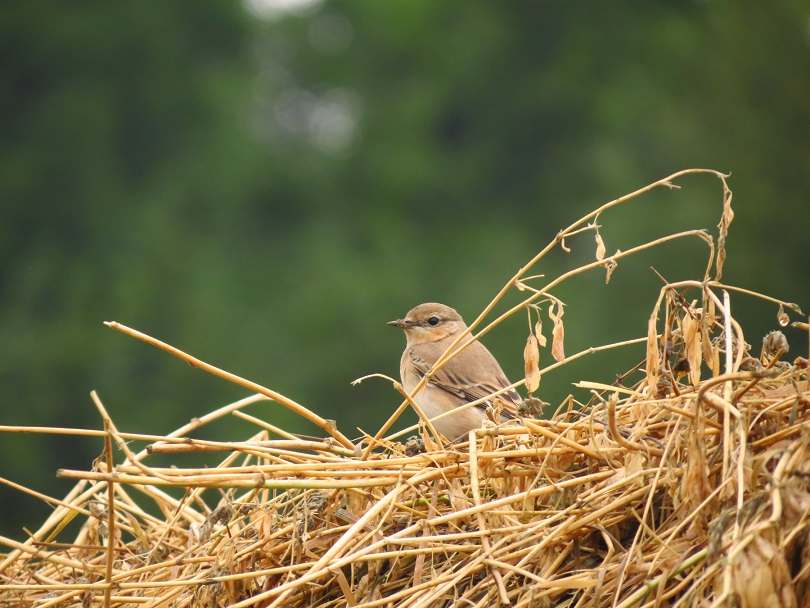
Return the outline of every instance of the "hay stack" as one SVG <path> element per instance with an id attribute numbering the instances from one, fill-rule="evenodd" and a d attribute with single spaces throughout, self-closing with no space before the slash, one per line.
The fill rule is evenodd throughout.
<path id="1" fill-rule="evenodd" d="M 285 439 L 270 440 L 266 431 L 244 442 L 223 444 L 186 439 L 187 427 L 152 444 L 151 452 L 226 450 L 231 453 L 217 469 L 150 468 L 146 454 L 130 454 L 125 441 L 139 437 L 122 433 L 106 418 L 107 462 L 94 471 L 61 471 L 61 476 L 79 479 L 75 488 L 26 544 L 0 538 L 10 551 L 0 557 L 0 606 L 278 607 L 601 606 L 805 606 L 810 604 L 810 395 L 806 357 L 786 361 L 787 344 L 781 333 L 768 336 L 760 353 L 751 352 L 718 283 L 703 281 L 666 285 L 650 319 L 644 373 L 626 375 L 613 386 L 580 383 L 593 394 L 590 403 L 564 402 L 549 420 L 527 416 L 517 423 L 476 430 L 465 444 L 436 444 L 426 432 L 427 452 L 389 440 L 368 437 L 354 450 L 337 439 L 301 440 L 276 429 Z M 79 535 L 69 543 L 53 541 L 61 527 L 74 517 L 83 522 Z M 195 422 L 200 425 L 256 400 L 252 397 Z M 112 468 L 112 442 L 124 449 L 128 461 Z M 185 488 L 183 499 L 171 498 L 165 486 Z"/>

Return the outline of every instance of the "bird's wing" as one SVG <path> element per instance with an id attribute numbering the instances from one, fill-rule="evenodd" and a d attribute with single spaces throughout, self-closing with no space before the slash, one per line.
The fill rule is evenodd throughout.
<path id="1" fill-rule="evenodd" d="M 470 345 L 463 351 L 459 353 L 449 362 L 431 376 L 429 384 L 445 391 L 456 397 L 465 404 L 485 398 L 505 388 L 510 384 L 497 362 L 482 344 L 476 342 Z M 420 379 L 426 375 L 438 357 L 430 356 L 435 353 L 425 352 L 417 347 L 410 350 L 410 358 Z M 507 418 L 513 418 L 517 407 L 521 402 L 520 396 L 513 388 L 495 397 L 506 404 L 503 412 Z M 468 376 L 464 376 L 453 370 L 461 367 L 469 370 Z M 484 365 L 462 365 L 474 360 L 481 362 Z M 486 409 L 487 401 L 478 405 L 482 409 Z"/>

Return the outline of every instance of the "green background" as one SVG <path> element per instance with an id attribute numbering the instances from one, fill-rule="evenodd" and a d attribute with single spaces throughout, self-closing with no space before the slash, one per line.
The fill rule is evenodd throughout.
<path id="1" fill-rule="evenodd" d="M 810 13 L 804 1 L 499 2 L 414 0 L 315 2 L 293 11 L 258 11 L 259 2 L 176 0 L 62 2 L 17 0 L 0 7 L 0 395 L 0 424 L 101 428 L 88 391 L 96 389 L 120 430 L 163 434 L 247 393 L 102 325 L 105 320 L 120 321 L 303 403 L 355 438 L 358 426 L 373 433 L 401 400 L 382 379 L 351 387 L 351 380 L 374 371 L 396 376 L 404 337 L 384 324 L 422 301 L 442 301 L 472 320 L 510 277 L 564 227 L 601 204 L 684 168 L 705 167 L 731 173 L 735 213 L 724 280 L 810 307 L 807 234 L 810 179 Z M 555 294 L 566 302 L 566 352 L 643 335 L 660 285 L 650 265 L 672 280 L 702 279 L 706 247 L 692 240 L 622 262 L 608 287 L 601 270 L 559 287 Z M 660 190 L 600 219 L 609 253 L 677 230 L 716 226 L 721 210 L 720 182 L 707 176 L 683 178 L 680 190 Z M 53 478 L 57 467 L 86 469 L 103 448 L 99 440 L 2 433 L 0 477 L 62 497 L 73 483 Z M 556 406 L 578 378 L 608 382 L 644 356 L 640 348 L 586 359 L 543 378 L 539 394 Z M 50 510 L 41 502 L 0 486 L 0 533 L 23 538 L 22 525 L 35 530 Z M 517 314 L 484 339 L 512 379 L 520 378 L 527 320 Z M 735 295 L 735 311 L 757 353 L 761 337 L 776 326 L 776 307 Z M 550 255 L 535 271 L 551 277 L 594 258 L 591 235 L 570 242 L 572 253 Z M 315 432 L 276 404 L 264 403 L 248 411 L 290 431 Z M 230 418 L 201 434 L 221 439 L 246 439 L 256 428 Z M 789 329 L 792 354 L 806 354 L 806 336 Z M 396 428 L 416 419 L 409 411 Z"/>

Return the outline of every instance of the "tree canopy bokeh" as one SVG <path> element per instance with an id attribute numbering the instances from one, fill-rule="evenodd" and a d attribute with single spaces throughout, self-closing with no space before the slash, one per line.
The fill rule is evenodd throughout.
<path id="1" fill-rule="evenodd" d="M 106 1 L 74 3 L 10 1 L 0 7 L 0 93 L 4 118 L 0 126 L 0 384 L 5 399 L 0 424 L 99 428 L 101 423 L 87 393 L 95 388 L 121 430 L 164 433 L 246 393 L 101 325 L 104 320 L 118 320 L 298 400 L 356 437 L 355 426 L 373 433 L 401 400 L 381 379 L 350 387 L 351 380 L 374 371 L 396 376 L 404 338 L 384 324 L 424 300 L 446 302 L 471 320 L 511 276 L 562 228 L 600 204 L 687 167 L 707 167 L 730 173 L 736 215 L 728 245 L 726 281 L 808 306 L 808 196 L 810 181 L 810 9 L 800 0 L 579 3 L 394 0 L 309 1 L 296 10 L 271 10 L 271 1 Z M 601 272 L 562 286 L 569 352 L 642 335 L 660 284 L 650 265 L 671 280 L 702 277 L 706 246 L 683 242 L 620 265 L 608 287 Z M 722 194 L 717 179 L 689 177 L 675 190 L 654 192 L 601 220 L 609 252 L 677 230 L 716 225 Z M 53 478 L 58 467 L 86 468 L 102 448 L 98 440 L 2 433 L 3 477 L 58 497 L 71 485 Z M 643 356 L 594 358 L 543 378 L 540 393 L 555 406 L 580 378 L 609 381 Z M 485 339 L 513 380 L 521 376 L 525 319 L 512 318 Z M 16 491 L 2 489 L 2 533 L 14 536 L 37 525 L 48 508 Z M 753 299 L 740 299 L 736 309 L 752 342 L 776 326 L 776 310 Z M 593 257 L 591 239 L 545 261 L 538 271 L 551 276 Z M 249 411 L 291 431 L 314 432 L 280 407 L 267 402 Z M 219 437 L 245 438 L 254 428 L 234 422 Z M 788 336 L 801 352 L 807 339 L 794 332 Z"/>

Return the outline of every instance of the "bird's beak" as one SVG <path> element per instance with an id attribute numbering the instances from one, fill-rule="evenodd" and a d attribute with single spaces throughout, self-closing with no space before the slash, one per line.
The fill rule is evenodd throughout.
<path id="1" fill-rule="evenodd" d="M 406 329 L 406 328 L 410 327 L 410 324 L 405 321 L 407 320 L 400 319 L 399 319 L 387 322 L 388 325 L 400 328 L 401 329 Z"/>

